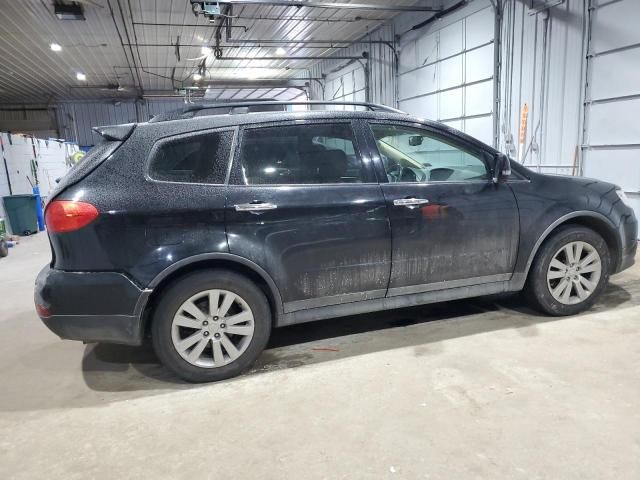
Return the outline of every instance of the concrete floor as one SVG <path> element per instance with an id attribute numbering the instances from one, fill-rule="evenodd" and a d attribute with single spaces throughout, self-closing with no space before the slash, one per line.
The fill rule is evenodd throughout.
<path id="1" fill-rule="evenodd" d="M 458 479 L 468 478 L 640 479 L 640 267 L 616 276 L 598 306 L 582 316 L 557 319 L 541 316 L 525 308 L 518 298 L 485 298 L 339 319 L 278 330 L 256 368 L 248 374 L 223 383 L 193 386 L 178 381 L 157 364 L 151 349 L 60 341 L 40 323 L 32 307 L 32 285 L 37 272 L 50 256 L 45 234 L 25 239 L 0 264 L 0 479 L 144 478 L 325 479 L 407 478 Z"/>

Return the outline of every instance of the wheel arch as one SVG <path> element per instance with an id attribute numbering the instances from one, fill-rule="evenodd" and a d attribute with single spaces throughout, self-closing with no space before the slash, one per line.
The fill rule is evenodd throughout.
<path id="1" fill-rule="evenodd" d="M 266 296 L 273 314 L 273 324 L 277 324 L 277 318 L 283 314 L 282 298 L 278 288 L 271 276 L 263 269 L 252 261 L 236 255 L 224 253 L 213 253 L 209 254 L 201 254 L 183 259 L 166 268 L 153 279 L 148 286 L 149 294 L 144 305 L 140 308 L 142 336 L 146 334 L 151 323 L 150 319 L 155 305 L 162 291 L 168 287 L 172 282 L 185 275 L 196 271 L 210 269 L 224 269 L 233 271 L 253 280 Z"/>
<path id="2" fill-rule="evenodd" d="M 611 255 L 610 273 L 615 272 L 621 257 L 622 245 L 615 226 L 607 217 L 597 212 L 587 211 L 577 211 L 565 215 L 559 218 L 546 228 L 542 234 L 538 239 L 529 255 L 525 271 L 525 278 L 528 277 L 531 265 L 544 241 L 554 232 L 559 228 L 566 225 L 576 225 L 589 228 L 601 235 L 607 244 Z"/>

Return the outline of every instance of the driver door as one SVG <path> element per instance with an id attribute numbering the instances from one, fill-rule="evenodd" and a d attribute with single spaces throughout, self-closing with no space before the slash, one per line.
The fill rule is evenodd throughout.
<path id="1" fill-rule="evenodd" d="M 443 129 L 439 130 L 413 124 L 370 123 L 371 144 L 375 146 L 374 159 L 389 213 L 392 233 L 392 265 L 388 296 L 400 295 L 509 280 L 514 269 L 519 236 L 519 215 L 514 195 L 507 183 L 492 183 L 493 157 L 478 145 Z"/>

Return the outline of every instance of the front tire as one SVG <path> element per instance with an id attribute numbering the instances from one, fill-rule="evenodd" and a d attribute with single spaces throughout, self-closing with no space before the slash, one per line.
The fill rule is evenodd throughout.
<path id="1" fill-rule="evenodd" d="M 607 244 L 599 234 L 588 228 L 577 226 L 564 226 L 555 231 L 542 245 L 531 267 L 525 288 L 525 292 L 533 306 L 548 314 L 556 316 L 574 315 L 590 308 L 602 293 L 609 279 L 610 265 L 610 255 Z"/>
<path id="2" fill-rule="evenodd" d="M 182 277 L 163 291 L 153 314 L 151 330 L 153 347 L 162 364 L 185 380 L 192 382 L 212 382 L 236 376 L 249 368 L 263 351 L 269 339 L 272 321 L 269 304 L 263 292 L 251 281 L 235 272 L 219 270 L 207 270 L 193 273 Z"/>
<path id="3" fill-rule="evenodd" d="M 8 256 L 9 253 L 8 246 L 5 240 L 0 240 L 0 257 L 4 257 Z"/>

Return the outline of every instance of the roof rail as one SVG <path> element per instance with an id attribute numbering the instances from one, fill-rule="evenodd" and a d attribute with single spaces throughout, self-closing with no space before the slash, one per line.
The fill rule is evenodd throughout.
<path id="1" fill-rule="evenodd" d="M 219 114 L 226 114 L 273 111 L 285 111 L 284 107 L 291 105 L 305 105 L 309 106 L 320 105 L 356 106 L 368 108 L 371 111 L 383 111 L 393 113 L 405 113 L 400 110 L 383 105 L 366 102 L 318 101 L 247 101 L 243 102 L 229 102 L 213 103 L 191 104 L 184 108 L 154 116 L 150 121 L 154 123 L 172 120 L 191 118 L 198 112 L 203 110 L 212 109 L 221 110 L 228 109 L 228 112 L 222 112 Z M 239 109 L 247 107 L 247 111 L 234 112 L 234 109 Z M 274 108 L 275 107 L 283 107 L 282 109 Z"/>

